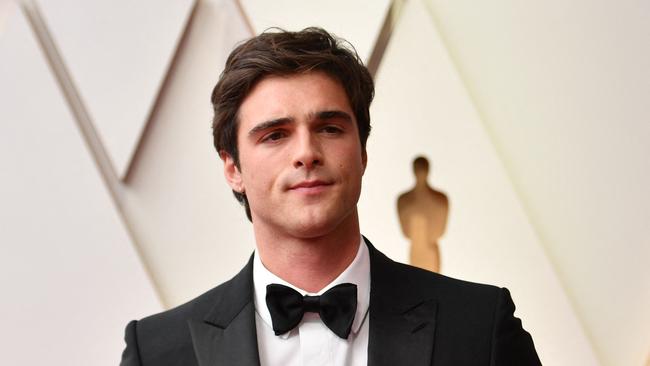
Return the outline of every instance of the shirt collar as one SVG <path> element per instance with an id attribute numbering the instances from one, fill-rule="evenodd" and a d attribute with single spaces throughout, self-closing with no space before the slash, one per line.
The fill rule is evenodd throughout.
<path id="1" fill-rule="evenodd" d="M 352 326 L 351 331 L 356 334 L 360 329 L 366 317 L 369 308 L 370 292 L 370 264 L 368 248 L 363 238 L 360 238 L 360 244 L 355 258 L 345 270 L 335 279 L 316 294 L 311 293 L 290 284 L 269 271 L 262 263 L 257 252 L 254 253 L 253 270 L 254 293 L 255 309 L 266 325 L 272 328 L 272 322 L 269 310 L 266 305 L 266 285 L 273 283 L 281 284 L 292 288 L 303 295 L 319 295 L 325 292 L 334 286 L 343 283 L 351 283 L 357 285 L 357 306 L 354 320 Z M 288 338 L 291 332 L 288 332 L 279 336 L 285 339 Z"/>

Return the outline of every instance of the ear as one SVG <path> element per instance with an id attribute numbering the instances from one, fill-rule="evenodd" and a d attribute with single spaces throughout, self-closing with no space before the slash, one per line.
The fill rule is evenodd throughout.
<path id="1" fill-rule="evenodd" d="M 366 166 L 367 168 L 367 150 L 364 148 L 362 151 L 362 158 L 363 172 L 365 175 Z"/>
<path id="2" fill-rule="evenodd" d="M 219 154 L 221 159 L 224 164 L 224 175 L 227 182 L 232 189 L 237 192 L 241 193 L 245 193 L 245 190 L 240 171 L 231 155 L 223 150 Z"/>

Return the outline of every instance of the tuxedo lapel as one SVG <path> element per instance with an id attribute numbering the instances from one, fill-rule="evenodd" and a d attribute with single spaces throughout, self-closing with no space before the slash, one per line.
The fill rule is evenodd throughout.
<path id="1" fill-rule="evenodd" d="M 378 312 L 371 299 L 368 354 L 369 365 L 378 366 L 388 365 L 430 366 L 431 362 L 434 342 L 436 303 L 430 300 L 418 304 L 412 308 L 403 312 L 396 309 L 389 311 Z"/>
<path id="2" fill-rule="evenodd" d="M 423 298 L 417 290 L 417 284 L 410 283 L 402 276 L 403 270 L 402 265 L 395 263 L 374 248 L 366 238 L 369 244 L 371 271 L 371 286 L 369 316 L 369 329 L 368 364 L 373 366 L 394 365 L 427 366 L 431 365 L 435 333 L 437 302 L 433 299 Z"/>
<path id="3" fill-rule="evenodd" d="M 199 366 L 260 366 L 255 321 L 255 313 L 253 297 L 252 262 L 252 257 L 242 271 L 231 280 L 225 283 L 222 290 L 215 295 L 216 304 L 202 321 L 192 319 L 189 323 L 194 349 Z"/>
<path id="4" fill-rule="evenodd" d="M 431 366 L 434 341 L 437 304 L 435 299 L 423 298 L 418 290 L 417 284 L 409 283 L 403 276 L 403 265 L 394 262 L 375 249 L 366 238 L 369 248 L 371 272 L 371 285 L 369 319 L 368 365 L 377 366 L 407 365 L 412 366 Z M 223 288 L 215 294 L 215 305 L 203 320 L 190 320 L 189 324 L 195 353 L 199 366 L 260 366 L 257 342 L 253 293 L 252 258 L 242 271 L 231 280 L 223 284 Z"/>

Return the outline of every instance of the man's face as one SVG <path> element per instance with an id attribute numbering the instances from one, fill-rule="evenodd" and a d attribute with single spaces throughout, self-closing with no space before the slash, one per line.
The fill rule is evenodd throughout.
<path id="1" fill-rule="evenodd" d="M 366 164 L 366 154 L 361 148 L 356 120 L 345 91 L 338 81 L 320 71 L 288 76 L 269 76 L 259 81 L 239 107 L 238 143 L 240 167 L 236 167 L 230 156 L 222 153 L 226 178 L 233 189 L 246 194 L 249 202 L 254 226 L 267 232 L 303 238 L 316 237 L 330 233 L 348 220 L 357 220 L 356 205 L 360 194 L 362 177 Z"/>

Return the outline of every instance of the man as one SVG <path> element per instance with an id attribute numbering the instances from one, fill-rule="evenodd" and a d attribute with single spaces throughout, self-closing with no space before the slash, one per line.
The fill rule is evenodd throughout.
<path id="1" fill-rule="evenodd" d="M 540 365 L 531 338 L 513 315 L 514 307 L 507 290 L 455 280 L 391 261 L 361 236 L 356 205 L 367 160 L 365 145 L 370 129 L 369 106 L 375 93 L 372 79 L 354 51 L 322 29 L 309 28 L 299 32 L 267 32 L 238 46 L 231 54 L 212 96 L 215 114 L 213 127 L 215 146 L 223 161 L 225 177 L 252 222 L 257 250 L 243 270 L 232 279 L 180 307 L 128 324 L 122 365 L 285 365 Z"/>

